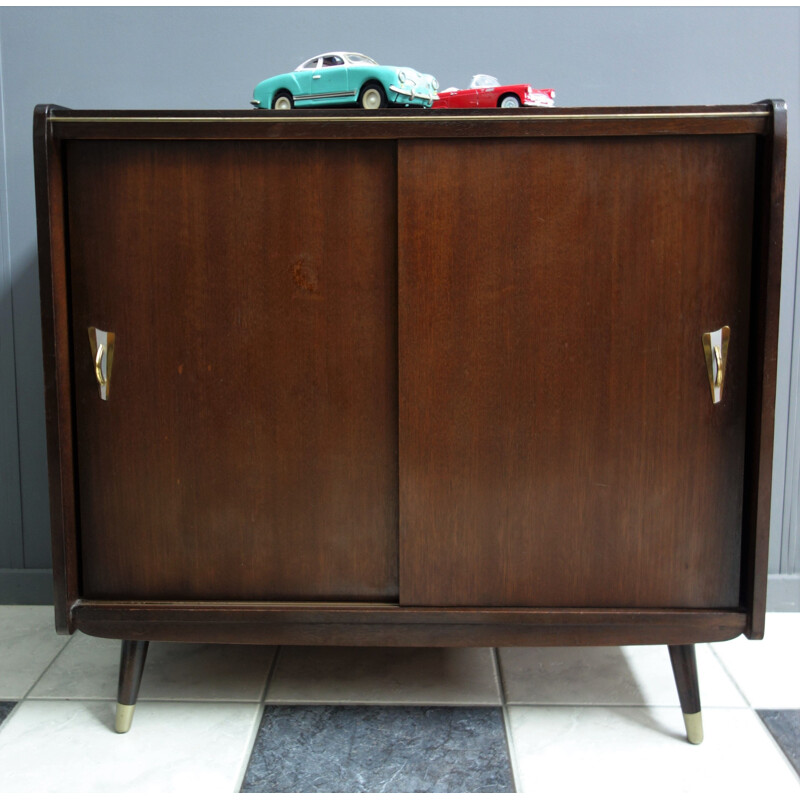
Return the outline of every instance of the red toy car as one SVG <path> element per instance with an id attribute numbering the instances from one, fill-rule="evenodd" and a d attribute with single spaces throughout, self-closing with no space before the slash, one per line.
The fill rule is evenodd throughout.
<path id="1" fill-rule="evenodd" d="M 555 98 L 555 89 L 535 89 L 528 84 L 508 85 L 500 85 L 496 78 L 486 75 L 475 75 L 469 89 L 460 90 L 452 88 L 439 92 L 433 103 L 433 108 L 513 108 L 524 106 L 553 107 Z"/>

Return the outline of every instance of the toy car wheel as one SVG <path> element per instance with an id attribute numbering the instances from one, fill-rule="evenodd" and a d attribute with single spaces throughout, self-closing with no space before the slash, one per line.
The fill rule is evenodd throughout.
<path id="1" fill-rule="evenodd" d="M 364 86 L 359 97 L 359 104 L 362 108 L 372 110 L 382 108 L 386 106 L 386 95 L 382 87 L 376 83 L 371 83 Z"/>
<path id="2" fill-rule="evenodd" d="M 508 94 L 503 96 L 500 100 L 498 106 L 504 108 L 519 108 L 521 104 L 519 98 L 514 94 Z"/>
<path id="3" fill-rule="evenodd" d="M 293 107 L 293 100 L 292 95 L 285 91 L 282 91 L 277 93 L 273 101 L 272 108 L 278 110 L 291 110 Z"/>

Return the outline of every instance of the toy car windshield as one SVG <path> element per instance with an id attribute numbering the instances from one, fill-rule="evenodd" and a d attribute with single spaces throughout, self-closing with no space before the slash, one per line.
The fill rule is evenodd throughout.
<path id="1" fill-rule="evenodd" d="M 499 87 L 500 84 L 497 78 L 487 75 L 474 75 L 470 87 L 471 88 L 484 88 Z"/>
<path id="2" fill-rule="evenodd" d="M 354 64 L 368 64 L 377 65 L 377 62 L 370 58 L 361 54 L 350 53 L 346 55 L 350 62 Z"/>

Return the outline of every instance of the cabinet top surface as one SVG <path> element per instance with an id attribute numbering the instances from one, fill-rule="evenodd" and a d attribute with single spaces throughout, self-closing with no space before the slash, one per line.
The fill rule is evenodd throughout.
<path id="1" fill-rule="evenodd" d="M 770 133 L 774 113 L 786 107 L 782 101 L 766 101 L 747 105 L 598 107 L 532 109 L 465 110 L 385 109 L 376 112 L 354 109 L 270 111 L 258 110 L 75 110 L 55 105 L 39 105 L 36 110 L 37 119 L 46 121 L 57 138 L 284 138 L 300 136 L 331 138 L 400 138 L 438 136 L 489 135 L 493 136 L 612 135 L 704 133 Z"/>
<path id="2" fill-rule="evenodd" d="M 51 118 L 61 121 L 72 118 L 155 118 L 162 119 L 179 118 L 183 119 L 192 118 L 208 120 L 223 118 L 259 120 L 269 120 L 299 117 L 320 119 L 340 117 L 351 119 L 443 119 L 463 117 L 478 118 L 505 118 L 509 117 L 542 118 L 570 116 L 650 116 L 654 114 L 674 116 L 768 116 L 771 112 L 771 101 L 763 101 L 758 103 L 731 105 L 640 106 L 579 107 L 497 109 L 411 109 L 397 108 L 383 109 L 377 112 L 353 108 L 315 109 L 293 109 L 289 112 L 272 110 L 212 109 L 133 109 L 73 109 L 53 104 L 39 106 L 49 111 Z"/>

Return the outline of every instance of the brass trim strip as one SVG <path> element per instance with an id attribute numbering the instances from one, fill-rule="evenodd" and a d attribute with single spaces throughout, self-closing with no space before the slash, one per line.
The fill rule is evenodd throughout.
<path id="1" fill-rule="evenodd" d="M 182 123 L 257 122 L 261 123 L 276 122 L 328 123 L 333 122 L 351 122 L 360 119 L 366 122 L 384 121 L 403 122 L 491 121 L 498 122 L 564 121 L 587 120 L 627 120 L 755 118 L 770 117 L 771 111 L 748 111 L 712 112 L 669 112 L 605 114 L 584 114 L 498 115 L 487 115 L 418 116 L 412 117 L 371 115 L 362 117 L 344 116 L 309 117 L 283 116 L 262 117 L 258 116 L 224 117 L 77 117 L 52 115 L 49 122 L 66 123 Z"/>

